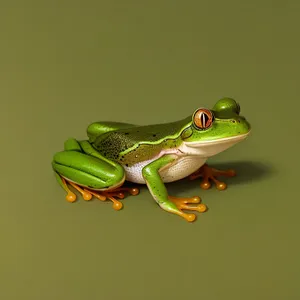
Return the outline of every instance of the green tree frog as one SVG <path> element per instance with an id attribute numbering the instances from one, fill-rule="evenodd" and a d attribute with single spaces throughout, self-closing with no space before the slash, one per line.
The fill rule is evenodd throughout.
<path id="1" fill-rule="evenodd" d="M 88 140 L 79 141 L 73 138 L 65 141 L 64 150 L 55 154 L 53 158 L 52 165 L 59 183 L 67 193 L 66 199 L 70 202 L 76 201 L 76 195 L 68 188 L 71 186 L 81 193 L 84 200 L 91 200 L 93 196 L 103 201 L 108 199 L 112 201 L 114 209 L 118 210 L 122 208 L 122 203 L 115 198 L 123 199 L 125 190 L 133 195 L 139 194 L 139 188 L 124 187 L 125 181 L 137 184 L 146 184 L 155 201 L 163 210 L 180 216 L 192 223 L 197 215 L 184 211 L 205 212 L 208 208 L 201 202 L 199 197 L 183 198 L 175 197 L 168 194 L 165 183 L 173 182 L 188 177 L 192 180 L 201 177 L 202 181 L 200 185 L 203 189 L 208 189 L 211 185 L 210 180 L 215 183 L 218 190 L 226 189 L 226 184 L 217 180 L 217 176 L 235 176 L 234 170 L 218 170 L 209 167 L 206 163 L 207 159 L 225 150 L 246 138 L 250 131 L 250 125 L 246 119 L 240 115 L 240 105 L 232 98 L 221 98 L 211 109 L 199 108 L 191 115 L 181 120 L 175 122 L 141 126 L 132 124 L 115 122 L 96 122 L 89 125 L 87 129 Z"/>

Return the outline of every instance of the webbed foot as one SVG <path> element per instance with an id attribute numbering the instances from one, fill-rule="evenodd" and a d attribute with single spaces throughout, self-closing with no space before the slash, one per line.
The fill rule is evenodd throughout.
<path id="1" fill-rule="evenodd" d="M 208 207 L 204 204 L 200 204 L 201 200 L 199 197 L 195 196 L 196 197 L 187 198 L 168 196 L 169 200 L 173 202 L 179 210 L 176 212 L 175 213 L 187 220 L 187 221 L 192 222 L 196 219 L 196 215 L 194 214 L 188 214 L 183 212 L 183 210 L 197 211 L 198 212 L 202 213 L 206 211 Z M 191 206 L 190 204 L 199 204 L 197 205 Z"/>
<path id="2" fill-rule="evenodd" d="M 220 170 L 213 168 L 209 167 L 206 163 L 200 169 L 191 175 L 189 176 L 190 180 L 194 180 L 200 177 L 202 177 L 203 178 L 200 184 L 201 188 L 206 190 L 210 188 L 211 186 L 210 180 L 213 181 L 216 186 L 218 190 L 225 190 L 227 187 L 226 183 L 220 181 L 216 179 L 216 177 L 221 176 L 229 177 L 233 177 L 237 174 L 236 173 L 235 171 L 231 169 L 227 170 Z"/>
<path id="3" fill-rule="evenodd" d="M 139 194 L 139 190 L 138 188 L 134 188 L 120 187 L 110 191 L 96 191 L 89 189 L 80 187 L 80 186 L 72 182 L 70 182 L 63 178 L 61 178 L 64 188 L 65 189 L 67 193 L 66 200 L 70 202 L 74 202 L 77 198 L 75 194 L 69 188 L 67 184 L 69 184 L 79 192 L 82 196 L 84 200 L 88 201 L 92 199 L 94 195 L 94 197 L 102 201 L 104 201 L 109 200 L 113 202 L 113 208 L 116 210 L 120 210 L 123 206 L 123 204 L 115 198 L 124 199 L 125 197 L 125 193 L 123 192 L 128 192 L 129 194 L 134 195 L 134 196 Z"/>

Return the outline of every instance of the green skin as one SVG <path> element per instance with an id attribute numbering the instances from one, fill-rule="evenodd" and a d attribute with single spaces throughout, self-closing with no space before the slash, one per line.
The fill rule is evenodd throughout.
<path id="1" fill-rule="evenodd" d="M 232 98 L 223 98 L 217 102 L 211 110 L 214 116 L 213 124 L 207 129 L 199 129 L 194 123 L 193 118 L 194 114 L 180 121 L 164 124 L 141 126 L 131 124 L 112 122 L 97 122 L 90 125 L 87 130 L 89 140 L 79 141 L 71 138 L 65 142 L 64 151 L 55 154 L 52 163 L 58 182 L 64 187 L 61 177 L 75 183 L 80 186 L 99 191 L 109 191 L 121 186 L 128 177 L 130 182 L 146 183 L 154 199 L 164 210 L 175 213 L 180 214 L 179 208 L 169 199 L 165 182 L 171 182 L 161 175 L 161 171 L 166 170 L 176 163 L 180 157 L 199 158 L 202 166 L 207 158 L 217 154 L 243 139 L 250 131 L 250 125 L 244 117 L 240 116 L 240 107 Z M 177 168 L 172 174 L 180 178 L 181 169 Z M 143 164 L 142 169 L 135 168 L 135 164 Z M 131 167 L 131 178 L 127 173 Z M 130 180 L 136 176 L 139 180 Z M 227 144 L 227 140 L 232 142 Z"/>

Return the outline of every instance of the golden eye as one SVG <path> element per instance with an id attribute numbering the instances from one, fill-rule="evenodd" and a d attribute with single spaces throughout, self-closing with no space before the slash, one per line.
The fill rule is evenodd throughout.
<path id="1" fill-rule="evenodd" d="M 207 109 L 201 108 L 194 113 L 193 121 L 196 127 L 200 129 L 206 129 L 210 127 L 212 125 L 213 121 L 213 115 L 211 111 Z"/>

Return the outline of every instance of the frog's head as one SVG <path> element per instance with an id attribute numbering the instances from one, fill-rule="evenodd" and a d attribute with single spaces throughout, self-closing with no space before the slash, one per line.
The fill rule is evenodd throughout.
<path id="1" fill-rule="evenodd" d="M 197 109 L 192 116 L 192 119 L 187 128 L 183 132 L 181 136 L 184 142 L 181 150 L 185 153 L 200 155 L 207 158 L 217 154 L 227 149 L 247 137 L 250 131 L 250 125 L 243 116 L 240 115 L 240 106 L 236 101 L 230 98 L 223 98 L 218 101 L 211 110 L 204 108 Z"/>

